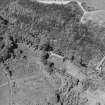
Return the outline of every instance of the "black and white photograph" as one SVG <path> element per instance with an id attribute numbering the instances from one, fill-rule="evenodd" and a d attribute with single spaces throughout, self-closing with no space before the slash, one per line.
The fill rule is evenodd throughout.
<path id="1" fill-rule="evenodd" d="M 0 0 L 0 105 L 105 105 L 105 0 Z"/>

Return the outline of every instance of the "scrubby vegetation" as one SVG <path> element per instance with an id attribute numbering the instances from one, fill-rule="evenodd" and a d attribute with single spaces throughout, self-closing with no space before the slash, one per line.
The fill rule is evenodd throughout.
<path id="1" fill-rule="evenodd" d="M 51 5 L 36 2 L 32 2 L 29 0 L 19 0 L 11 2 L 1 9 L 0 14 L 0 64 L 2 64 L 4 68 L 11 80 L 15 81 L 17 83 L 13 87 L 13 93 L 15 100 L 13 100 L 21 105 L 59 105 L 80 105 L 85 104 L 84 99 L 80 102 L 82 92 L 86 92 L 89 88 L 92 91 L 96 91 L 100 86 L 100 81 L 105 78 L 104 74 L 104 70 L 100 72 L 97 72 L 96 67 L 99 62 L 105 54 L 105 36 L 104 38 L 105 31 L 105 27 L 92 22 L 91 20 L 86 23 L 81 23 L 81 18 L 84 14 L 82 9 L 79 6 L 77 2 L 73 1 L 65 5 L 49 4 Z M 84 73 L 88 77 L 80 81 L 78 77 L 74 77 L 65 70 L 67 68 L 58 68 L 55 66 L 55 62 L 50 61 L 51 52 L 59 55 L 68 59 L 66 60 L 70 60 L 82 70 L 80 72 Z M 33 80 L 27 79 L 29 80 L 24 80 L 26 77 L 33 78 Z M 65 62 L 64 58 L 61 62 Z M 43 74 L 47 75 L 43 77 Z M 36 83 L 38 87 L 35 87 Z M 22 80 L 22 82 L 18 82 Z"/>
<path id="2" fill-rule="evenodd" d="M 21 43 L 25 43 L 36 50 L 40 50 L 51 51 L 65 57 L 65 56 L 69 58 L 71 57 L 71 53 L 73 52 L 74 60 L 79 63 L 82 67 L 83 66 L 87 67 L 89 61 L 97 57 L 97 54 L 102 53 L 99 55 L 104 55 L 104 50 L 105 52 L 104 45 L 104 36 L 105 30 L 103 26 L 101 28 L 98 24 L 90 22 L 83 24 L 80 22 L 82 15 L 83 17 L 83 12 L 79 6 L 76 2 L 72 2 L 66 5 L 58 5 L 54 4 L 50 5 L 46 4 L 42 4 L 37 2 L 30 3 L 32 2 L 28 0 L 19 1 L 17 2 L 12 3 L 1 10 L 1 21 L 3 21 L 1 25 L 1 30 L 3 35 L 7 37 L 7 41 L 8 39 L 11 43 L 10 46 L 13 44 L 14 40 L 14 44 Z M 100 33 L 101 37 L 98 37 Z M 1 44 L 1 47 L 5 46 Z M 10 41 L 11 39 L 12 37 L 12 42 Z M 13 12 L 10 11 L 12 10 Z"/>

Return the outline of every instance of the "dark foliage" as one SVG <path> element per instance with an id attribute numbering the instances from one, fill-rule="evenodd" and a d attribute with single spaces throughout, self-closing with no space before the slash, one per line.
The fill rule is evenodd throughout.
<path id="1" fill-rule="evenodd" d="M 5 20 L 3 16 L 0 16 L 0 35 L 6 34 L 4 33 L 6 32 L 9 22 L 6 18 Z"/>
<path id="2" fill-rule="evenodd" d="M 41 58 L 41 62 L 45 65 L 49 62 L 47 61 L 49 57 L 49 53 L 44 51 L 45 52 L 42 52 Z"/>
<path id="3" fill-rule="evenodd" d="M 4 39 L 4 37 L 0 37 L 0 53 L 5 47 L 6 43 Z"/>
<path id="4" fill-rule="evenodd" d="M 40 50 L 47 51 L 52 51 L 53 49 L 53 48 L 50 43 L 51 42 L 46 42 L 40 46 Z"/>
<path id="5" fill-rule="evenodd" d="M 1 62 L 0 63 L 3 62 L 4 64 L 4 62 L 12 57 L 15 58 L 15 54 L 14 50 L 18 48 L 18 44 L 14 41 L 12 37 L 11 36 L 9 40 L 8 38 L 8 42 L 11 44 L 6 45 L 1 54 L 0 57 L 1 61 L 0 59 Z"/>
<path id="6" fill-rule="evenodd" d="M 37 2 L 32 2 L 29 0 L 19 0 L 17 6 L 16 4 L 16 8 L 13 8 L 14 12 L 15 13 L 11 13 L 10 7 L 7 6 L 4 12 L 8 10 L 7 16 L 5 20 L 1 15 L 0 19 L 1 23 L 0 28 L 1 28 L 0 33 L 5 33 L 8 28 L 8 24 L 9 26 L 9 35 L 12 36 L 14 41 L 11 42 L 11 48 L 9 45 L 8 52 L 15 56 L 12 49 L 16 49 L 17 45 L 16 43 L 25 43 L 30 46 L 34 48 L 36 50 L 40 49 L 41 50 L 49 52 L 49 51 L 53 51 L 53 52 L 65 57 L 65 56 L 73 60 L 78 60 L 78 63 L 82 66 L 86 68 L 90 60 L 92 60 L 99 51 L 100 49 L 100 52 L 105 53 L 104 40 L 103 38 L 103 41 L 102 40 L 99 36 L 100 35 L 104 38 L 103 34 L 105 29 L 104 27 L 100 27 L 96 24 L 90 21 L 85 24 L 80 23 L 81 18 L 83 15 L 83 11 L 80 7 L 76 1 L 73 1 L 68 4 L 64 5 L 51 4 L 51 5 L 39 3 Z M 10 25 L 8 20 L 11 18 L 15 18 L 16 20 L 15 24 Z M 69 57 L 69 56 L 72 51 L 74 52 L 71 58 L 71 56 Z M 46 60 L 47 55 L 43 57 L 46 63 Z M 53 47 L 51 43 L 53 41 L 54 46 Z M 47 42 L 43 39 L 48 39 L 48 41 Z M 5 46 L 3 45 L 2 44 L 1 48 Z"/>

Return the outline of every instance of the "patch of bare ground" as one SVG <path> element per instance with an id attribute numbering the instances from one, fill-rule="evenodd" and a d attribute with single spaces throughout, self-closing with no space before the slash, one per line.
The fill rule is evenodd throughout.
<path id="1" fill-rule="evenodd" d="M 31 105 L 36 104 L 45 104 L 50 101 L 50 102 L 55 103 L 56 103 L 56 98 L 54 90 L 51 84 L 44 75 L 39 75 L 38 77 L 34 77 L 30 79 L 26 80 L 19 81 L 15 82 L 15 87 L 14 85 L 13 89 L 14 103 L 18 103 L 20 105 L 33 104 Z"/>
<path id="2" fill-rule="evenodd" d="M 0 88 L 0 105 L 9 105 L 10 103 L 9 104 L 10 100 L 9 98 L 11 97 L 9 96 L 10 94 L 9 93 L 9 89 L 8 85 L 5 86 Z"/>
<path id="3" fill-rule="evenodd" d="M 2 87 L 6 85 L 7 83 L 7 79 L 3 73 L 2 74 L 2 69 L 0 72 L 0 87 Z"/>
<path id="4" fill-rule="evenodd" d="M 94 7 L 94 9 L 99 10 L 104 10 L 105 8 L 105 0 L 78 0 L 81 1 L 83 4 L 84 2 L 87 6 L 88 7 Z"/>
<path id="5" fill-rule="evenodd" d="M 85 22 L 90 20 L 99 24 L 100 25 L 104 25 L 105 23 L 105 17 L 104 19 L 105 15 L 105 10 L 95 10 L 97 11 L 93 11 L 84 13 L 83 18 L 82 16 L 82 21 Z"/>

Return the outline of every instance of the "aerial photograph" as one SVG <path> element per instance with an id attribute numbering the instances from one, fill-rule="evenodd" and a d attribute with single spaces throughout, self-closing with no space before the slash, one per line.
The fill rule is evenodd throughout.
<path id="1" fill-rule="evenodd" d="M 105 0 L 0 0 L 0 105 L 105 105 Z"/>

